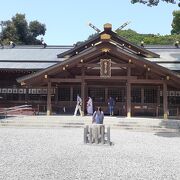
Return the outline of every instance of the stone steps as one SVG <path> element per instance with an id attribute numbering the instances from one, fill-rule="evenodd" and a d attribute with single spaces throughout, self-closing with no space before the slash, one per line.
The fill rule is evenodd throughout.
<path id="1" fill-rule="evenodd" d="M 91 117 L 86 116 L 84 117 L 76 116 L 78 117 L 66 116 L 22 116 L 20 117 L 9 118 L 1 120 L 0 121 L 0 127 L 22 127 L 43 128 L 81 128 L 85 126 L 83 125 L 90 125 L 92 120 L 91 121 Z M 169 120 L 165 121 L 161 119 L 139 118 L 133 118 L 113 117 L 105 117 L 104 122 L 105 126 L 109 126 L 112 128 L 127 130 L 135 131 L 152 132 L 179 132 L 180 130 L 180 121 Z"/>

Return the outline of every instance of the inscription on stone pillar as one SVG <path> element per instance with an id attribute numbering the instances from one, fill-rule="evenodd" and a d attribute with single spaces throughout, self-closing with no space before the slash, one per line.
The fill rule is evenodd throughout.
<path id="1" fill-rule="evenodd" d="M 100 77 L 105 78 L 110 78 L 111 76 L 111 59 L 100 59 Z"/>

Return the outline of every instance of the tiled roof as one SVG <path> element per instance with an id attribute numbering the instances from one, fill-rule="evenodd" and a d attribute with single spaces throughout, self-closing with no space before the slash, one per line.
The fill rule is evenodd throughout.
<path id="1" fill-rule="evenodd" d="M 14 48 L 10 48 L 12 47 L 8 46 L 1 49 L 0 50 L 0 69 L 43 69 L 55 64 L 55 63 L 60 62 L 64 60 L 63 58 L 57 58 L 57 54 L 62 53 L 72 48 L 74 46 L 48 46 L 45 48 L 42 47 L 44 46 L 17 46 Z"/>
<path id="2" fill-rule="evenodd" d="M 42 62 L 32 62 L 34 63 L 30 62 L 0 62 L 0 69 L 13 69 L 18 70 L 16 69 L 21 70 L 38 70 L 46 68 L 51 66 L 57 63 L 57 62 L 52 63 Z"/>
<path id="3" fill-rule="evenodd" d="M 160 58 L 145 58 L 147 59 L 158 64 L 171 70 L 177 70 L 175 71 L 179 70 L 180 72 L 180 48 L 176 48 L 173 46 L 148 46 L 147 48 L 151 51 L 152 51 L 160 55 Z"/>
<path id="4" fill-rule="evenodd" d="M 10 46 L 5 47 L 2 49 L 0 49 L 0 69 L 31 69 L 35 70 L 42 69 L 49 67 L 59 62 L 65 61 L 64 60 L 64 58 L 58 58 L 57 55 L 69 50 L 73 48 L 73 46 L 48 46 L 44 49 L 43 46 L 30 46 L 24 45 L 26 46 L 15 46 L 15 48 L 11 48 Z M 160 55 L 160 58 L 145 58 L 171 70 L 179 70 L 180 72 L 180 48 L 176 48 L 173 46 L 146 46 L 145 48 Z"/>

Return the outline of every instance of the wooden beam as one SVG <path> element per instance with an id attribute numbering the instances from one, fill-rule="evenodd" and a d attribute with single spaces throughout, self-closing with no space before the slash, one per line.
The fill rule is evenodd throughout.
<path id="1" fill-rule="evenodd" d="M 100 59 L 105 58 L 105 57 L 102 53 L 100 50 L 97 51 L 101 52 L 100 54 L 95 57 L 91 59 L 89 57 L 88 62 L 89 64 L 93 64 L 98 63 Z M 85 63 L 84 62 L 84 64 L 85 64 Z"/>
<path id="2" fill-rule="evenodd" d="M 84 76 L 84 79 L 91 80 L 127 80 L 128 79 L 137 80 L 137 77 L 135 76 L 128 76 L 130 77 L 124 76 L 112 76 L 108 78 L 103 78 L 99 76 Z M 76 76 L 77 80 L 78 79 L 82 76 Z"/>
<path id="3" fill-rule="evenodd" d="M 49 74 L 47 75 L 51 75 L 49 76 L 56 74 L 57 72 L 59 73 L 63 71 L 63 67 L 66 67 L 68 64 L 68 68 L 69 68 L 78 64 L 81 59 L 85 60 L 90 59 L 96 57 L 102 53 L 96 48 L 98 47 L 94 47 L 87 52 L 83 52 L 71 58 L 56 64 L 43 70 L 27 76 L 19 79 L 18 82 L 24 82 L 28 84 L 26 85 L 33 84 L 34 84 L 35 80 L 38 79 L 44 78 L 44 75 Z M 38 82 L 40 82 L 39 80 Z"/>
<path id="4" fill-rule="evenodd" d="M 114 41 L 120 43 L 118 44 L 123 44 L 125 49 L 127 49 L 129 51 L 134 51 L 135 53 L 139 52 L 144 55 L 147 56 L 147 55 L 151 55 L 153 57 L 160 57 L 159 55 L 146 49 L 142 47 L 140 47 L 136 45 L 134 45 L 134 44 L 119 36 L 113 32 L 112 33 L 112 38 L 110 38 Z"/>
<path id="5" fill-rule="evenodd" d="M 122 67 L 120 68 L 125 67 L 127 68 L 128 67 L 135 67 L 135 65 L 133 64 L 123 63 L 117 64 L 113 64 L 112 62 L 111 67 Z M 95 67 L 99 67 L 100 69 L 100 64 L 82 64 L 84 65 L 80 64 L 76 67 L 83 67 L 81 66 L 93 68 Z M 111 58 L 110 57 L 110 59 L 111 59 Z"/>
<path id="6" fill-rule="evenodd" d="M 58 82 L 56 83 L 67 82 L 71 83 L 76 82 L 80 82 L 83 80 L 80 78 L 71 78 L 67 79 L 69 78 L 64 79 L 60 78 L 50 78 L 49 80 L 52 82 Z"/>
<path id="7" fill-rule="evenodd" d="M 150 68 L 150 72 L 152 73 L 156 73 L 157 75 L 167 77 L 165 76 L 169 75 L 171 80 L 172 80 L 172 79 L 176 81 L 176 83 L 179 83 L 179 78 L 174 76 L 172 71 L 169 70 L 157 64 L 153 63 L 152 62 L 145 59 L 143 57 L 137 56 L 133 54 L 128 54 L 127 52 L 123 51 L 120 49 L 116 48 L 116 50 L 113 48 L 112 47 L 113 52 L 117 57 L 121 58 L 122 54 L 123 56 L 126 60 L 129 59 L 134 60 L 132 61 L 135 65 L 136 64 L 140 67 L 144 68 L 144 64 L 145 65 L 149 68 Z"/>
<path id="8" fill-rule="evenodd" d="M 165 82 L 162 80 L 156 80 L 142 79 L 135 79 L 137 80 L 133 79 L 130 79 L 131 84 L 132 83 L 141 84 L 162 84 Z"/>

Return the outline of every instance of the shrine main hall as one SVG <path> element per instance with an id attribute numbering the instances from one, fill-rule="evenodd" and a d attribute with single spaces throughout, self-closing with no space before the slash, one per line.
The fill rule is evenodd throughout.
<path id="1" fill-rule="evenodd" d="M 108 114 L 108 98 L 112 97 L 116 100 L 114 114 L 120 116 L 125 116 L 129 117 L 138 116 L 163 117 L 165 120 L 169 117 L 180 118 L 180 51 L 179 47 L 171 46 L 139 46 L 129 41 L 112 31 L 112 26 L 108 23 L 104 25 L 104 30 L 86 41 L 76 46 L 45 46 L 41 45 L 37 46 L 18 46 L 12 47 L 8 46 L 0 47 L 0 107 L 7 107 L 19 105 L 29 104 L 33 106 L 39 114 L 47 113 L 47 115 L 60 114 L 73 114 L 75 107 L 77 93 L 83 99 L 82 110 L 86 116 L 86 101 L 88 96 L 92 97 L 94 109 L 98 106 L 101 106 L 105 114 Z"/>

